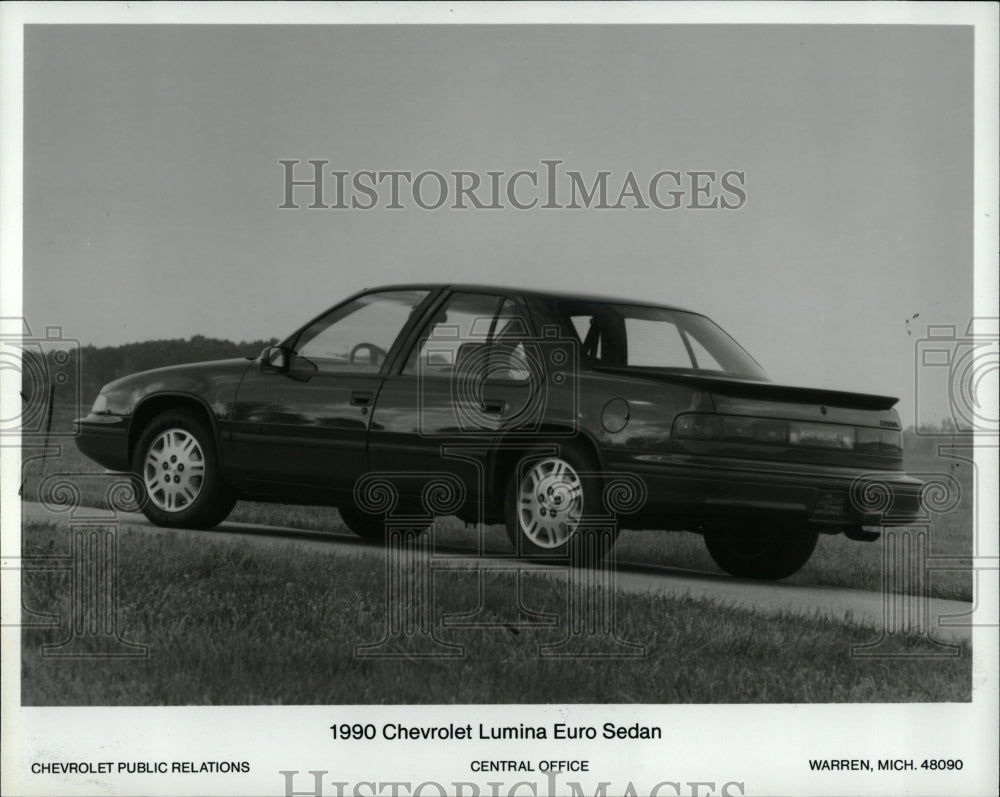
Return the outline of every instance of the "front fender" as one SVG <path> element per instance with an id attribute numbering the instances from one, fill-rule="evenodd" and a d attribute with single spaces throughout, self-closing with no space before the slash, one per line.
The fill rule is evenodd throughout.
<path id="1" fill-rule="evenodd" d="M 101 391 L 107 399 L 106 412 L 110 414 L 134 417 L 148 401 L 172 396 L 196 401 L 208 411 L 214 422 L 229 420 L 239 385 L 247 369 L 254 364 L 244 359 L 217 361 L 170 367 L 141 372 L 112 382 Z"/>

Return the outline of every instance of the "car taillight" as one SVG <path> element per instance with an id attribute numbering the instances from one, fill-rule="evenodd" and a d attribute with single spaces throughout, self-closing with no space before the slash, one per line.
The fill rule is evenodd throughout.
<path id="1" fill-rule="evenodd" d="M 787 441 L 789 434 L 789 426 L 785 421 L 766 419 L 758 419 L 754 425 L 754 439 L 760 442 L 767 443 L 777 443 L 782 444 Z"/>
<path id="2" fill-rule="evenodd" d="M 676 417 L 672 433 L 675 438 L 785 445 L 797 447 L 863 451 L 869 453 L 898 454 L 902 451 L 901 432 L 875 428 L 822 423 L 815 423 L 701 413 L 687 413 Z"/>
<path id="3" fill-rule="evenodd" d="M 678 416 L 673 424 L 673 437 L 710 440 L 780 444 L 787 443 L 789 431 L 789 423 L 784 420 L 691 413 Z"/>
<path id="4" fill-rule="evenodd" d="M 902 438 L 902 433 L 898 431 L 881 430 L 881 435 L 880 448 L 883 453 L 890 453 L 901 454 L 903 449 Z"/>
<path id="5" fill-rule="evenodd" d="M 873 428 L 869 427 L 857 427 L 856 450 L 875 453 L 898 454 L 902 453 L 902 436 L 900 431 Z"/>
<path id="6" fill-rule="evenodd" d="M 676 437 L 700 439 L 718 439 L 721 428 L 721 417 L 716 415 L 692 414 L 685 414 L 675 418 L 672 435 Z"/>

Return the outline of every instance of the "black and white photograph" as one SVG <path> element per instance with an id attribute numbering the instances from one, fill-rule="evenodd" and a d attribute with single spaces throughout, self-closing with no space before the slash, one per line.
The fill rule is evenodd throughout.
<path id="1" fill-rule="evenodd" d="M 0 342 L 4 795 L 308 795 L 505 797 L 998 794 L 998 372 L 998 6 L 984 3 L 793 3 L 7 4 L 0 12 L 2 134 Z"/>

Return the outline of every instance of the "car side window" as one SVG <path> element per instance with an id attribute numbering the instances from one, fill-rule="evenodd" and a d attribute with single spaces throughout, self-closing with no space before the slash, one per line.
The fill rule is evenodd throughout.
<path id="1" fill-rule="evenodd" d="M 596 315 L 590 314 L 571 315 L 570 319 L 583 350 L 583 354 L 592 359 L 601 360 L 602 354 L 602 339 L 599 322 Z"/>
<path id="2" fill-rule="evenodd" d="M 411 316 L 428 295 L 428 291 L 414 290 L 367 294 L 334 310 L 314 323 L 301 334 L 296 346 L 296 354 L 313 362 L 320 371 L 350 373 L 378 373 L 395 341 Z"/>
<path id="3" fill-rule="evenodd" d="M 528 349 L 525 344 L 530 335 L 529 326 L 527 320 L 514 300 L 506 298 L 494 323 L 490 343 L 489 376 L 495 378 L 525 381 L 529 379 L 531 374 Z"/>
<path id="4" fill-rule="evenodd" d="M 698 339 L 695 334 L 688 332 L 687 339 L 692 349 L 692 353 L 696 360 L 695 366 L 699 369 L 704 370 L 711 370 L 723 372 L 724 370 L 717 360 L 705 347 Z"/>
<path id="5" fill-rule="evenodd" d="M 486 294 L 454 293 L 430 318 L 410 353 L 403 370 L 405 374 L 425 374 L 452 375 L 460 358 L 470 356 L 474 350 L 487 344 L 497 316 L 502 297 Z"/>
<path id="6" fill-rule="evenodd" d="M 679 328 L 674 324 L 666 321 L 630 317 L 625 319 L 625 325 L 627 345 L 627 365 L 637 367 L 678 368 L 688 369 L 693 367 L 692 360 Z"/>

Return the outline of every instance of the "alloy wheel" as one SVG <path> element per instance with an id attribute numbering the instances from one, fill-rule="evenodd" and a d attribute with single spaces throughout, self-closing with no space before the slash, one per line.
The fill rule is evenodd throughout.
<path id="1" fill-rule="evenodd" d="M 557 457 L 549 457 L 533 464 L 522 479 L 518 497 L 518 517 L 522 532 L 534 544 L 541 548 L 552 549 L 560 547 L 570 539 L 578 528 L 583 512 L 583 492 L 581 480 L 575 469 L 566 461 Z"/>
<path id="2" fill-rule="evenodd" d="M 205 454 L 197 438 L 188 431 L 180 428 L 170 428 L 159 434 L 152 442 L 147 450 L 143 470 L 143 479 L 149 500 L 159 509 L 169 512 L 179 512 L 191 506 L 201 492 L 205 476 Z"/>

